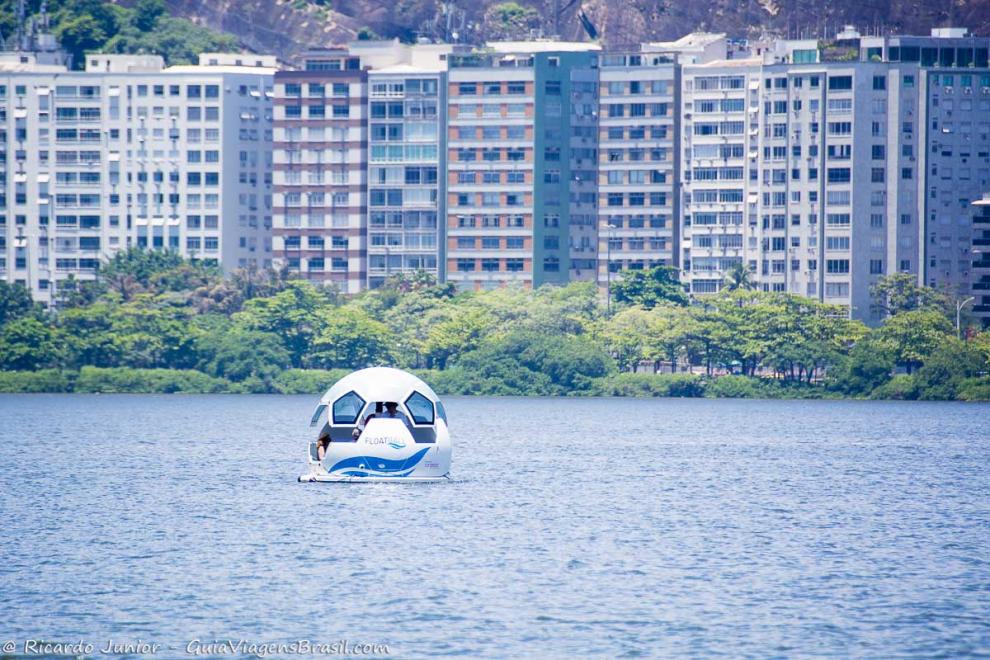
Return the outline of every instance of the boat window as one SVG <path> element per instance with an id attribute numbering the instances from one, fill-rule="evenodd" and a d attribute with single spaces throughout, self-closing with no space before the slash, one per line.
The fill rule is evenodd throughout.
<path id="1" fill-rule="evenodd" d="M 436 408 L 437 414 L 445 423 L 449 425 L 448 422 L 447 417 L 444 406 L 443 406 L 442 402 L 438 401 L 436 403 Z"/>
<path id="2" fill-rule="evenodd" d="M 316 426 L 324 412 L 326 411 L 327 405 L 325 404 L 320 404 L 316 409 L 311 419 L 310 426 Z"/>
<path id="3" fill-rule="evenodd" d="M 413 392 L 413 394 L 407 399 L 405 403 L 413 417 L 415 424 L 434 424 L 434 410 L 432 402 L 426 397 L 418 392 Z"/>
<path id="4" fill-rule="evenodd" d="M 359 413 L 366 402 L 353 391 L 351 391 L 336 400 L 333 404 L 333 420 L 334 424 L 351 424 L 356 422 Z"/>

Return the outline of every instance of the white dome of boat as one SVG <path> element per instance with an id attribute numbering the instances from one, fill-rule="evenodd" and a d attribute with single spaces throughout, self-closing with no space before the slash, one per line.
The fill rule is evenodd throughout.
<path id="1" fill-rule="evenodd" d="M 448 478 L 451 461 L 451 447 L 445 409 L 434 391 L 418 377 L 399 369 L 376 367 L 353 372 L 335 383 L 323 396 L 312 417 L 310 426 L 318 429 L 315 440 L 309 444 L 308 471 L 298 478 L 305 482 L 404 481 L 436 481 Z"/>

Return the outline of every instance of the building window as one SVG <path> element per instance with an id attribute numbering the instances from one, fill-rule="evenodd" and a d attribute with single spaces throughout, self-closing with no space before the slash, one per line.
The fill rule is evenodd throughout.
<path id="1" fill-rule="evenodd" d="M 833 76 L 828 79 L 828 88 L 830 91 L 841 90 L 852 90 L 852 76 Z"/>

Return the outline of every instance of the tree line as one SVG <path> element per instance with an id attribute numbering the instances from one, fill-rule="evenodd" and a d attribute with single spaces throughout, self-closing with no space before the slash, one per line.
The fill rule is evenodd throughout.
<path id="1" fill-rule="evenodd" d="M 610 305 L 593 282 L 464 293 L 424 273 L 393 276 L 380 288 L 352 296 L 274 271 L 242 269 L 225 278 L 217 268 L 190 262 L 173 253 L 135 249 L 119 253 L 102 266 L 95 281 L 64 281 L 52 310 L 45 310 L 21 285 L 0 284 L 0 390 L 317 392 L 347 371 L 371 365 L 390 365 L 421 372 L 441 392 L 459 394 L 811 397 L 862 397 L 924 399 L 990 399 L 990 333 L 970 330 L 957 339 L 953 301 L 942 292 L 919 286 L 909 275 L 890 275 L 874 287 L 874 302 L 887 318 L 875 329 L 848 318 L 841 308 L 795 295 L 756 291 L 746 271 L 730 273 L 722 293 L 693 301 L 667 267 L 624 273 L 612 284 Z"/>

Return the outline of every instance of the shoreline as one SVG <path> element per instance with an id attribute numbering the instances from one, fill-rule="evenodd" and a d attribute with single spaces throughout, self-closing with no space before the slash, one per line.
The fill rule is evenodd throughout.
<path id="1" fill-rule="evenodd" d="M 686 372 L 657 374 L 624 372 L 589 380 L 582 389 L 544 391 L 522 390 L 503 382 L 467 382 L 452 370 L 418 370 L 417 374 L 424 378 L 441 396 L 453 396 L 585 398 L 594 397 L 621 398 L 689 398 L 775 400 L 832 400 L 855 401 L 882 400 L 933 400 L 969 402 L 990 401 L 990 377 L 975 378 L 964 381 L 958 398 L 938 399 L 919 396 L 912 375 L 899 374 L 888 385 L 876 389 L 867 396 L 852 396 L 829 388 L 828 383 L 810 383 L 755 376 L 729 375 L 710 376 Z M 249 378 L 238 382 L 191 370 L 82 367 L 78 370 L 0 371 L 0 394 L 58 393 L 93 394 L 225 394 L 320 395 L 347 371 L 289 369 L 270 379 Z"/>

